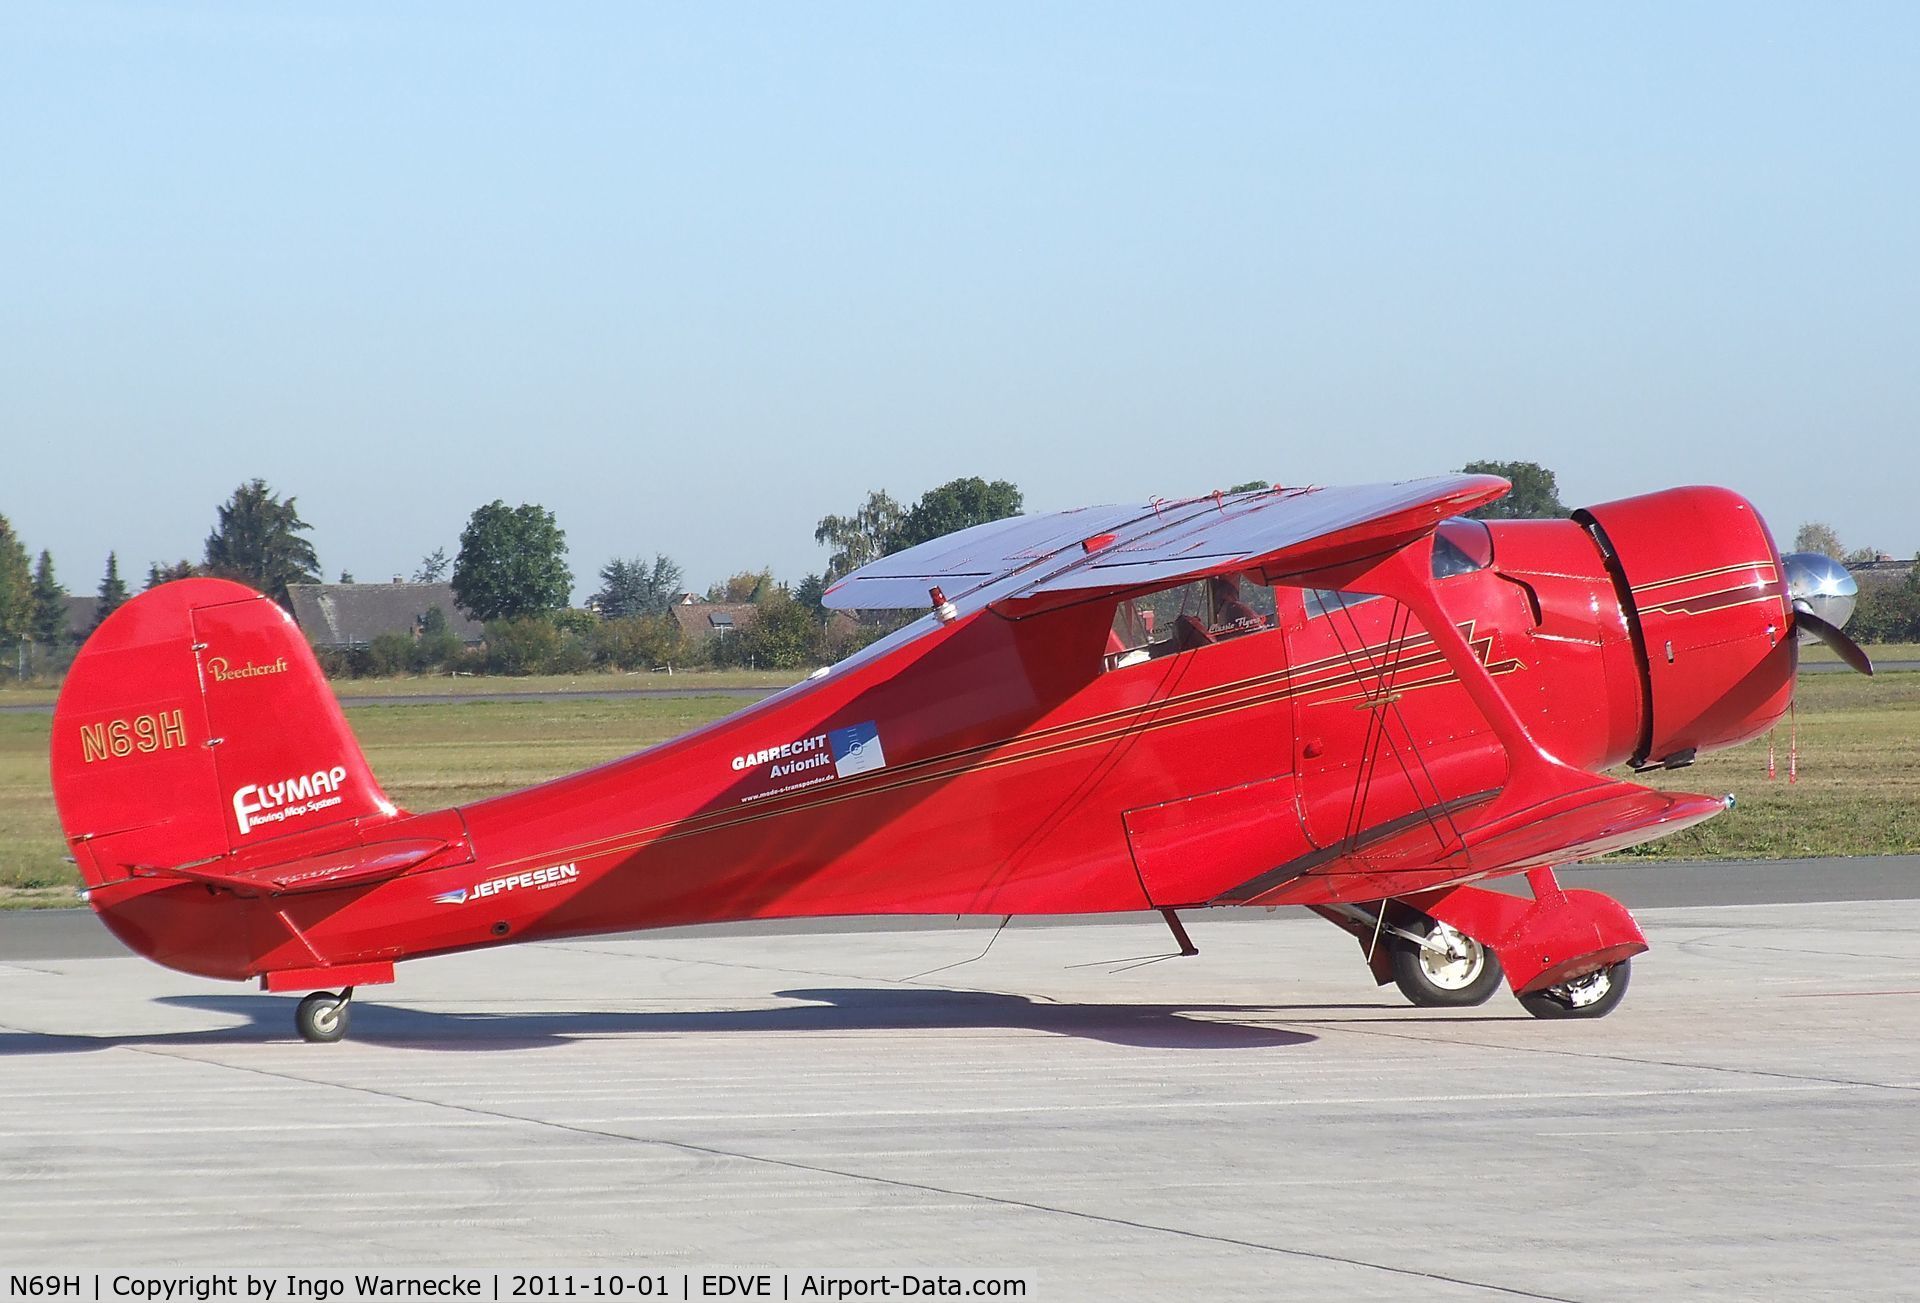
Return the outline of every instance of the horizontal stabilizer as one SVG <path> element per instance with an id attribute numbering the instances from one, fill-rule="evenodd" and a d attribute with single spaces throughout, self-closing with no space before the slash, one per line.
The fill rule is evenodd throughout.
<path id="1" fill-rule="evenodd" d="M 237 867 L 219 862 L 165 869 L 135 868 L 135 877 L 175 878 L 223 888 L 244 896 L 279 896 L 366 885 L 396 877 L 432 859 L 451 844 L 437 837 L 378 842 L 258 867 Z"/>

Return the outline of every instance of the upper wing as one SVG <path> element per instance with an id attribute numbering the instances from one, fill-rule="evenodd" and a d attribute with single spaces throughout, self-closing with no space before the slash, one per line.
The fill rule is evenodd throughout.
<path id="1" fill-rule="evenodd" d="M 826 591 L 822 603 L 830 609 L 908 609 L 928 606 L 930 586 L 940 584 L 958 598 L 989 582 L 1042 563 L 1103 534 L 1128 529 L 1145 519 L 1155 519 L 1154 507 L 1130 504 L 1098 506 L 1045 514 L 1013 517 L 974 526 L 883 557 L 846 575 Z"/>
<path id="2" fill-rule="evenodd" d="M 1507 481 L 1492 476 L 1452 475 L 1398 483 L 1301 489 L 1274 489 L 1171 503 L 1099 507 L 991 522 L 877 560 L 840 580 L 825 593 L 824 604 L 833 609 L 908 609 L 929 605 L 929 589 L 938 584 L 964 613 L 997 602 L 1132 588 L 1258 567 L 1305 569 L 1356 555 L 1368 547 L 1401 543 L 1430 529 L 1441 520 L 1498 497 L 1508 489 Z"/>

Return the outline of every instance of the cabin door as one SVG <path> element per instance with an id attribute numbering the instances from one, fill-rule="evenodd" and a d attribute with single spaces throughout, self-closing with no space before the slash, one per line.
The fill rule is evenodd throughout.
<path id="1" fill-rule="evenodd" d="M 1138 759 L 1162 769 L 1167 799 L 1126 811 L 1123 820 L 1136 869 L 1154 907 L 1204 905 L 1306 852 L 1296 800 L 1286 644 L 1271 589 L 1246 576 L 1219 576 L 1122 603 L 1111 642 L 1115 657 L 1149 658 L 1167 663 L 1160 703 L 1148 720 Z"/>

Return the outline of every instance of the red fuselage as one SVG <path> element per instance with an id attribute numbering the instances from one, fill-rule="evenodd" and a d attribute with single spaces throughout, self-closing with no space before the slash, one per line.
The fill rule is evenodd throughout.
<path id="1" fill-rule="evenodd" d="M 684 737 L 599 768 L 454 810 L 414 816 L 368 813 L 381 845 L 447 846 L 402 875 L 326 891 L 252 896 L 165 878 L 130 878 L 93 859 L 69 816 L 93 905 L 130 947 L 177 968 L 227 978 L 397 959 L 532 938 L 728 920 L 819 915 L 1074 913 L 1248 902 L 1303 905 L 1378 900 L 1460 879 L 1415 862 L 1369 862 L 1365 840 L 1502 785 L 1509 761 L 1451 665 L 1399 602 L 1324 592 L 1313 574 L 1246 575 L 1236 597 L 1218 589 L 1184 636 L 1168 594 L 1142 593 L 1064 605 L 1019 618 L 989 610 L 900 634 L 797 686 Z M 1789 704 L 1795 656 L 1777 551 L 1749 504 L 1723 490 L 1687 489 L 1606 505 L 1569 521 L 1446 524 L 1433 551 L 1437 598 L 1545 752 L 1573 767 L 1676 763 L 1764 732 Z M 303 831 L 296 816 L 266 830 L 283 860 L 339 847 L 343 824 Z M 79 715 L 56 722 L 55 783 L 95 761 Z M 280 773 L 326 775 L 334 763 L 302 754 L 294 717 Z M 263 632 L 256 652 L 236 643 L 231 663 L 269 665 L 281 652 Z M 219 690 L 272 692 L 275 672 L 219 686 Z"/>

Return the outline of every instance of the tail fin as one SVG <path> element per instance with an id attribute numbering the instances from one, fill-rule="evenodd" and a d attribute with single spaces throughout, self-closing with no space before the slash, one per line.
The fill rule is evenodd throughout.
<path id="1" fill-rule="evenodd" d="M 82 876 L 90 887 L 206 862 L 271 841 L 374 815 L 395 814 L 372 774 L 309 647 L 290 617 L 271 600 L 235 582 L 197 578 L 164 584 L 128 601 L 95 631 L 77 657 L 58 699 L 53 724 L 51 777 L 60 818 Z"/>

